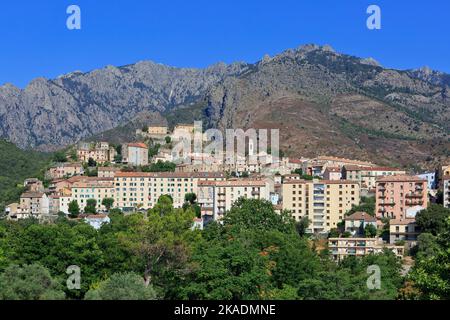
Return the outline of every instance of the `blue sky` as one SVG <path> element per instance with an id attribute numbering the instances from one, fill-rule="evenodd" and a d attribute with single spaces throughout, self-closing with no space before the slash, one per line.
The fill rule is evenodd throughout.
<path id="1" fill-rule="evenodd" d="M 22 88 L 32 79 L 38 77 L 53 78 L 61 74 L 76 70 L 87 71 L 109 65 L 124 65 L 143 60 L 149 60 L 180 67 L 204 67 L 219 61 L 229 63 L 235 61 L 255 62 L 265 54 L 273 55 L 289 48 L 293 48 L 306 43 L 329 44 L 338 51 L 362 57 L 373 57 L 385 66 L 400 69 L 415 68 L 425 65 L 450 73 L 450 0 L 409 1 L 403 0 L 281 0 L 277 1 L 253 0 L 183 0 L 108 0 L 43 0 L 37 1 L 3 1 L 0 10 L 0 84 L 10 82 Z M 382 12 L 382 30 L 371 30 L 366 29 L 366 9 L 371 4 L 380 5 Z M 82 30 L 71 30 L 66 29 L 66 8 L 74 3 L 81 8 Z"/>

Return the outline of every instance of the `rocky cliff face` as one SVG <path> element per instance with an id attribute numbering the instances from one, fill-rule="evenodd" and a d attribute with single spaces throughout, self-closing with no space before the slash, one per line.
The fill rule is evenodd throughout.
<path id="1" fill-rule="evenodd" d="M 49 150 L 72 143 L 82 138 L 110 129 L 127 122 L 143 111 L 155 111 L 162 112 L 168 109 L 190 104 L 204 96 L 210 87 L 227 77 L 235 76 L 246 69 L 247 65 L 237 63 L 232 65 L 218 64 L 203 70 L 174 68 L 150 62 L 140 62 L 136 64 L 117 68 L 112 66 L 86 73 L 72 73 L 53 80 L 34 79 L 23 91 L 9 84 L 0 87 L 0 135 L 21 147 L 31 147 L 43 150 Z"/>
<path id="2" fill-rule="evenodd" d="M 363 59 L 338 53 L 328 46 L 306 45 L 271 57 L 267 55 L 255 64 L 237 63 L 229 65 L 218 64 L 202 70 L 175 68 L 149 62 L 144 62 L 122 67 L 109 67 L 87 73 L 72 73 L 53 80 L 35 79 L 22 91 L 8 84 L 0 88 L 0 135 L 23 147 L 33 147 L 43 150 L 56 148 L 127 123 L 141 112 L 164 115 L 177 110 L 191 110 L 193 106 L 202 106 L 202 118 L 207 120 L 209 126 L 224 128 L 275 127 L 280 129 L 285 152 L 310 156 L 319 153 L 330 153 L 369 159 L 379 158 L 381 162 L 402 164 L 406 163 L 438 161 L 449 157 L 450 110 L 449 75 L 428 69 L 401 71 L 384 68 L 372 58 Z"/>

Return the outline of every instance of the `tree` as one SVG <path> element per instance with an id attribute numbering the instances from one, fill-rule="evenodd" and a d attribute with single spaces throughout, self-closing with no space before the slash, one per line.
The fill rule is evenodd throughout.
<path id="1" fill-rule="evenodd" d="M 89 199 L 86 201 L 86 205 L 84 209 L 84 213 L 86 213 L 95 214 L 97 211 L 97 200 L 93 199 Z"/>
<path id="2" fill-rule="evenodd" d="M 417 241 L 417 246 L 413 248 L 411 254 L 415 256 L 417 260 L 418 259 L 427 258 L 435 256 L 438 253 L 439 249 L 439 245 L 437 242 L 437 237 L 429 233 L 422 233 L 418 236 Z"/>
<path id="3" fill-rule="evenodd" d="M 421 298 L 426 299 L 441 299 L 446 300 L 450 299 L 450 279 L 449 274 L 450 254 L 450 218 L 447 217 L 446 224 L 441 233 L 437 236 L 436 243 L 438 247 L 433 249 L 434 252 L 429 255 L 418 256 L 415 264 L 408 276 L 408 278 L 413 284 L 415 288 L 419 289 Z"/>
<path id="4" fill-rule="evenodd" d="M 53 154 L 53 161 L 56 162 L 67 162 L 67 158 L 65 153 L 62 151 L 58 151 Z"/>
<path id="5" fill-rule="evenodd" d="M 106 207 L 105 208 L 109 211 L 112 207 L 114 203 L 114 198 L 104 198 L 102 201 L 102 205 Z"/>
<path id="6" fill-rule="evenodd" d="M 97 165 L 96 161 L 92 158 L 90 157 L 88 160 L 88 166 L 91 167 L 95 167 Z"/>
<path id="7" fill-rule="evenodd" d="M 148 150 L 148 154 L 150 158 L 151 158 L 158 154 L 159 150 L 161 146 L 158 142 L 157 144 L 150 146 Z"/>
<path id="8" fill-rule="evenodd" d="M 450 214 L 450 210 L 440 205 L 435 204 L 431 204 L 428 208 L 417 213 L 416 218 L 416 222 L 418 227 L 420 227 L 421 231 L 425 233 L 430 233 L 435 236 L 445 230 L 446 226 L 446 221 Z"/>
<path id="9" fill-rule="evenodd" d="M 302 236 L 306 234 L 306 230 L 308 229 L 310 222 L 309 218 L 306 216 L 304 216 L 295 224 L 296 228 L 297 231 L 300 236 Z"/>
<path id="10" fill-rule="evenodd" d="M 87 300 L 157 300 L 157 294 L 152 285 L 146 286 L 143 278 L 135 273 L 129 272 L 127 273 L 116 273 L 106 280 L 99 283 L 94 290 L 93 288 L 87 292 L 85 298 Z"/>
<path id="11" fill-rule="evenodd" d="M 71 218 L 77 218 L 80 212 L 80 209 L 77 200 L 74 200 L 70 202 L 68 208 L 69 214 Z"/>
<path id="12" fill-rule="evenodd" d="M 185 194 L 185 202 L 187 202 L 192 205 L 196 203 L 197 197 L 195 193 L 189 193 Z"/>
<path id="13" fill-rule="evenodd" d="M 365 212 L 372 216 L 376 215 L 375 214 L 375 198 L 373 197 L 361 197 L 361 203 L 358 205 L 354 205 L 346 214 L 347 216 L 352 214 L 356 212 Z"/>
<path id="14" fill-rule="evenodd" d="M 171 142 L 171 137 L 170 136 L 166 136 L 165 139 L 166 144 L 170 144 Z"/>
<path id="15" fill-rule="evenodd" d="M 377 233 L 377 228 L 372 224 L 367 224 L 364 229 L 364 231 L 365 237 L 370 238 L 376 237 Z"/>
<path id="16" fill-rule="evenodd" d="M 290 214 L 286 211 L 281 212 L 281 214 L 275 213 L 272 203 L 266 200 L 250 199 L 241 197 L 235 202 L 229 212 L 224 216 L 223 221 L 225 225 L 229 225 L 233 228 L 251 229 L 256 228 L 262 230 L 277 230 L 283 232 L 290 232 L 295 231 L 295 223 Z"/>
<path id="17" fill-rule="evenodd" d="M 332 228 L 328 234 L 328 238 L 336 238 L 340 236 L 340 233 L 338 229 L 337 228 L 333 228 L 333 230 Z"/>
<path id="18" fill-rule="evenodd" d="M 21 267 L 17 265 L 10 265 L 0 276 L 0 300 L 61 300 L 65 298 L 65 295 L 56 281 L 51 276 L 49 270 L 38 264 L 32 264 Z"/>

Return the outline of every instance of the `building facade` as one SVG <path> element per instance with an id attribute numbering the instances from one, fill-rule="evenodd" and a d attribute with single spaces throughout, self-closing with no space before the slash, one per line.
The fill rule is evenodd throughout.
<path id="1" fill-rule="evenodd" d="M 416 176 L 399 175 L 397 176 L 388 176 L 380 178 L 376 183 L 376 217 L 381 218 L 399 219 L 412 218 L 407 216 L 408 209 L 419 206 L 425 209 L 428 205 L 428 200 L 427 181 Z"/>
<path id="2" fill-rule="evenodd" d="M 390 244 L 394 244 L 399 241 L 406 241 L 414 243 L 417 241 L 417 238 L 420 233 L 419 227 L 417 225 L 414 219 L 403 219 L 399 220 L 395 219 L 390 221 L 389 225 L 390 231 Z"/>
<path id="3" fill-rule="evenodd" d="M 443 206 L 450 209 L 450 175 L 443 177 Z"/>
<path id="4" fill-rule="evenodd" d="M 310 181 L 306 180 L 284 180 L 282 186 L 282 209 L 290 211 L 293 217 L 298 220 L 306 216 L 310 221 L 310 225 L 308 231 L 312 233 L 321 233 L 328 232 L 333 228 L 337 228 L 337 223 L 344 219 L 345 213 L 349 211 L 354 205 L 358 205 L 360 201 L 360 188 L 358 183 L 354 181 L 340 180 L 336 181 L 330 180 L 319 180 L 315 179 Z"/>
<path id="5" fill-rule="evenodd" d="M 174 207 L 179 208 L 183 205 L 186 193 L 198 193 L 198 182 L 201 180 L 209 180 L 216 181 L 225 179 L 223 173 L 213 172 L 180 173 L 168 172 L 149 173 L 139 172 L 118 172 L 115 176 L 114 181 L 116 201 L 115 206 L 123 210 L 133 210 L 137 208 L 148 209 L 152 208 L 157 202 L 160 196 L 169 194 L 172 198 Z"/>
<path id="6" fill-rule="evenodd" d="M 404 246 L 387 245 L 383 243 L 382 239 L 372 238 L 328 238 L 328 247 L 331 255 L 335 261 L 340 261 L 345 258 L 349 256 L 364 256 L 370 254 L 375 254 L 383 252 L 385 248 L 392 251 L 397 257 L 403 257 L 404 253 Z"/>
<path id="7" fill-rule="evenodd" d="M 90 143 L 82 142 L 78 145 L 77 152 L 77 156 L 78 160 L 84 162 L 84 163 L 88 162 L 91 157 L 94 161 L 98 163 L 113 162 L 115 157 L 116 153 L 115 149 L 106 142 Z"/>
<path id="8" fill-rule="evenodd" d="M 364 167 L 352 165 L 342 167 L 342 178 L 349 180 L 358 181 L 363 188 L 371 189 L 375 188 L 377 179 L 383 176 L 400 175 L 404 175 L 406 174 L 405 170 L 393 168 L 385 167 Z"/>
<path id="9" fill-rule="evenodd" d="M 148 148 L 146 144 L 142 143 L 129 143 L 122 145 L 122 162 L 130 165 L 137 166 L 143 166 L 148 165 L 149 161 L 148 160 Z"/>
<path id="10" fill-rule="evenodd" d="M 199 181 L 197 198 L 201 208 L 202 216 L 207 220 L 218 220 L 222 219 L 226 212 L 230 210 L 233 204 L 240 198 L 270 200 L 270 185 L 268 181 L 264 180 L 242 179 L 233 179 L 235 180 L 219 181 Z"/>
<path id="11" fill-rule="evenodd" d="M 71 176 L 82 175 L 84 174 L 84 169 L 81 163 L 60 163 L 50 168 L 47 173 L 47 177 L 53 180 L 54 179 L 61 179 L 71 177 Z"/>
<path id="12" fill-rule="evenodd" d="M 103 199 L 108 198 L 115 198 L 115 194 L 114 181 L 112 178 L 105 178 L 104 180 L 88 181 L 79 181 L 72 184 L 71 191 L 71 201 L 76 200 L 79 206 L 81 211 L 84 211 L 88 200 L 91 199 L 96 199 L 97 210 L 107 210 L 102 204 Z"/>

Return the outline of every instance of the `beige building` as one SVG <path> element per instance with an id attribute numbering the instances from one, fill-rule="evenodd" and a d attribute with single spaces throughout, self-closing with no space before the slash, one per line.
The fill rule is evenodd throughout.
<path id="1" fill-rule="evenodd" d="M 220 181 L 199 181 L 197 198 L 201 208 L 202 215 L 206 219 L 219 220 L 224 216 L 226 212 L 230 210 L 235 201 L 241 198 L 270 200 L 270 183 L 266 180 L 242 179 L 232 179 L 234 180 Z"/>
<path id="2" fill-rule="evenodd" d="M 394 219 L 390 220 L 389 224 L 390 232 L 390 244 L 394 244 L 398 241 L 406 241 L 414 243 L 417 241 L 417 237 L 420 233 L 419 227 L 417 225 L 414 218 L 409 219 Z"/>
<path id="3" fill-rule="evenodd" d="M 335 181 L 331 180 L 287 180 L 282 183 L 282 209 L 290 211 L 293 217 L 297 220 L 307 216 L 310 221 L 308 232 L 315 233 L 321 233 L 328 232 L 333 228 L 337 228 L 337 223 L 343 220 L 345 213 L 351 209 L 353 205 L 358 205 L 360 201 L 360 188 L 358 183 L 354 181 L 339 180 Z"/>
<path id="4" fill-rule="evenodd" d="M 25 187 L 27 191 L 32 192 L 37 192 L 41 193 L 44 192 L 44 187 L 43 182 L 36 178 L 27 178 L 29 179 L 25 179 L 24 182 L 23 186 Z"/>
<path id="5" fill-rule="evenodd" d="M 53 180 L 54 179 L 59 179 L 71 177 L 71 176 L 82 175 L 84 174 L 84 169 L 81 163 L 60 163 L 50 168 L 47 173 L 47 177 Z"/>
<path id="6" fill-rule="evenodd" d="M 334 260 L 339 261 L 349 256 L 364 256 L 370 254 L 375 254 L 383 252 L 385 248 L 392 251 L 396 256 L 402 258 L 404 254 L 404 246 L 387 245 L 383 243 L 382 239 L 372 238 L 328 238 L 328 246 L 330 253 Z"/>
<path id="7" fill-rule="evenodd" d="M 444 203 L 443 201 L 444 207 L 445 207 L 450 209 L 450 175 L 447 175 L 443 177 L 443 197 Z"/>
<path id="8" fill-rule="evenodd" d="M 201 180 L 210 180 L 215 181 L 220 180 L 224 180 L 224 174 L 215 172 L 176 173 L 172 172 L 157 172 L 153 173 L 135 172 L 117 172 L 114 179 L 116 200 L 115 206 L 124 210 L 133 210 L 137 208 L 148 209 L 152 208 L 157 202 L 160 196 L 165 195 L 170 195 L 173 200 L 174 207 L 179 208 L 183 205 L 186 193 L 198 193 L 198 182 Z"/>
<path id="9" fill-rule="evenodd" d="M 148 134 L 153 135 L 167 135 L 168 133 L 168 127 L 166 126 L 149 126 L 148 129 Z"/>
<path id="10" fill-rule="evenodd" d="M 342 167 L 342 178 L 348 180 L 358 181 L 363 188 L 371 189 L 375 188 L 377 179 L 383 176 L 402 175 L 406 174 L 405 170 L 401 169 L 386 167 L 364 167 L 352 165 Z"/>
<path id="11" fill-rule="evenodd" d="M 77 201 L 81 211 L 83 211 L 87 203 L 87 199 L 95 199 L 97 202 L 97 210 L 107 210 L 102 204 L 103 199 L 108 198 L 115 198 L 114 179 L 110 178 L 105 178 L 101 180 L 87 181 L 79 181 L 72 184 L 71 191 L 71 201 L 75 200 Z"/>
<path id="12" fill-rule="evenodd" d="M 144 166 L 149 164 L 148 155 L 148 146 L 144 143 L 129 143 L 122 145 L 122 162 L 130 165 L 137 166 Z"/>
<path id="13" fill-rule="evenodd" d="M 84 162 L 88 162 L 91 157 L 97 163 L 113 162 L 115 157 L 116 153 L 115 149 L 106 142 L 90 143 L 82 142 L 78 145 L 77 152 L 77 156 L 80 161 Z"/>
<path id="14" fill-rule="evenodd" d="M 335 167 L 329 166 L 324 170 L 323 177 L 326 180 L 340 180 L 341 178 L 341 168 L 339 167 Z"/>
<path id="15" fill-rule="evenodd" d="M 350 232 L 352 236 L 364 236 L 366 226 L 371 225 L 376 229 L 377 227 L 377 221 L 376 217 L 370 215 L 366 212 L 356 212 L 351 215 L 344 217 L 345 225 L 345 231 Z"/>
<path id="16" fill-rule="evenodd" d="M 114 178 L 114 177 L 116 173 L 117 172 L 121 171 L 121 168 L 115 167 L 99 167 L 98 170 L 98 177 L 101 178 Z"/>
<path id="17" fill-rule="evenodd" d="M 35 217 L 39 217 L 43 215 L 49 215 L 49 199 L 45 193 L 39 192 L 25 192 L 20 197 L 20 210 L 21 218 Z"/>

